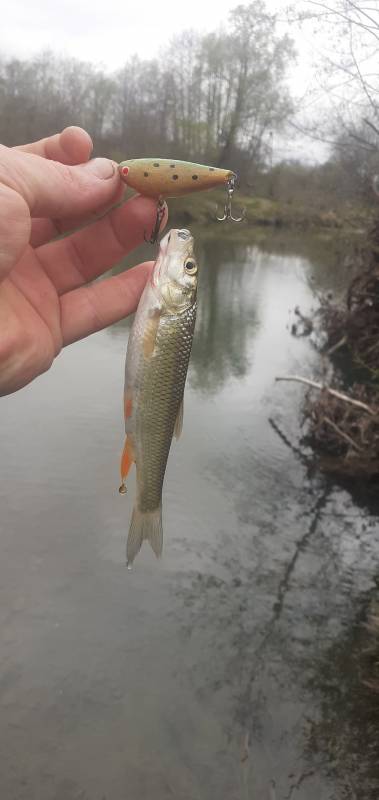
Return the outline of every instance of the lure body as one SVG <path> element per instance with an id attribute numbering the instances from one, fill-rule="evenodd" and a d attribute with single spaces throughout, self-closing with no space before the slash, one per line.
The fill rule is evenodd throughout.
<path id="1" fill-rule="evenodd" d="M 124 161 L 119 165 L 120 176 L 125 183 L 142 195 L 149 196 L 157 199 L 175 197 L 227 185 L 229 180 L 236 176 L 232 171 L 184 161 L 155 158 L 143 158 Z"/>
<path id="2" fill-rule="evenodd" d="M 127 563 L 132 563 L 144 540 L 148 540 L 157 556 L 161 554 L 163 538 L 161 512 L 162 485 L 173 434 L 179 436 L 181 428 L 183 395 L 192 343 L 196 314 L 197 266 L 193 256 L 193 239 L 189 231 L 173 229 L 160 243 L 160 251 L 150 280 L 147 284 L 140 301 L 129 338 L 126 359 L 124 404 L 126 440 L 121 462 L 121 491 L 125 491 L 124 481 L 131 465 L 135 461 L 137 472 L 137 491 L 127 544 Z"/>

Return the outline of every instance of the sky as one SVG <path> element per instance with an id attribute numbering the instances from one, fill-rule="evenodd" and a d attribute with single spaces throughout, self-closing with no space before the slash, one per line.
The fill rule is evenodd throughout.
<path id="1" fill-rule="evenodd" d="M 26 58 L 47 49 L 64 56 L 71 56 L 99 64 L 108 71 L 118 69 L 134 52 L 142 58 L 157 57 L 173 36 L 186 29 L 193 28 L 201 32 L 214 30 L 227 21 L 229 11 L 238 4 L 238 0 L 215 0 L 211 4 L 205 0 L 193 0 L 189 3 L 179 4 L 178 0 L 149 0 L 132 4 L 125 0 L 61 0 L 57 4 L 49 0 L 12 0 L 3 14 L 0 32 L 0 55 Z M 291 29 L 290 34 L 294 36 L 298 59 L 289 72 L 289 82 L 292 93 L 298 98 L 306 93 L 313 80 L 312 62 L 314 46 L 305 34 Z M 286 158 L 298 158 L 309 163 L 324 160 L 329 152 L 327 147 L 300 136 L 294 136 L 293 130 L 290 135 L 274 137 L 274 162 Z M 287 0 L 267 0 L 268 10 L 279 10 L 284 21 Z"/>

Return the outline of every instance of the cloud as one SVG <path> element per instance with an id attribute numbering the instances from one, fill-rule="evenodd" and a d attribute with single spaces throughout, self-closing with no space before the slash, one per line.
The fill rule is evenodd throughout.
<path id="1" fill-rule="evenodd" d="M 162 47 L 179 31 L 187 27 L 208 30 L 218 28 L 220 18 L 227 20 L 228 11 L 237 4 L 229 0 L 218 0 L 217 14 L 201 0 L 192 0 L 187 21 L 183 15 L 178 15 L 178 4 L 172 0 L 159 0 L 142 4 L 137 2 L 133 5 L 122 0 L 112 0 L 106 3 L 102 0 L 60 0 L 59 5 L 46 0 L 40 0 L 31 4 L 26 0 L 14 0 L 7 8 L 7 25 L 0 32 L 0 48 L 3 53 L 23 58 L 28 57 L 44 49 L 86 60 L 96 61 L 111 69 L 121 66 L 133 52 L 145 58 L 156 55 Z"/>

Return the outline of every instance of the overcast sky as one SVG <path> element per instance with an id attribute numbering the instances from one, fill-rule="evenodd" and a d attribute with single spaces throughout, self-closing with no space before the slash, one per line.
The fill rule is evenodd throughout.
<path id="1" fill-rule="evenodd" d="M 238 4 L 238 0 L 213 0 L 212 4 L 204 0 L 192 0 L 186 4 L 171 0 L 158 0 L 131 4 L 124 0 L 62 0 L 56 3 L 51 0 L 39 0 L 32 2 L 25 0 L 11 0 L 2 16 L 2 24 L 0 30 L 0 55 L 9 56 L 28 57 L 48 48 L 61 55 L 67 55 L 101 64 L 106 69 L 110 71 L 120 67 L 131 54 L 136 53 L 142 58 L 156 57 L 173 36 L 185 29 L 194 28 L 200 31 L 210 31 L 218 28 L 221 23 L 227 23 L 229 11 Z M 303 33 L 292 30 L 298 54 L 297 60 L 289 75 L 291 90 L 297 97 L 301 97 L 312 83 L 313 42 Z M 306 161 L 318 160 L 327 154 L 325 148 L 300 137 L 294 141 L 292 134 L 285 139 L 279 138 L 274 142 L 275 160 L 285 157 L 300 157 Z M 284 9 L 288 0 L 272 0 L 266 3 L 270 10 L 280 9 L 284 20 Z"/>

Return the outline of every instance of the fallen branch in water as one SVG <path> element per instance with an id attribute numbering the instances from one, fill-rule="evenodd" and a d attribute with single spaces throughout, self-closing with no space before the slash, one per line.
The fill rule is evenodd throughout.
<path id="1" fill-rule="evenodd" d="M 375 416 L 375 411 L 362 401 L 356 400 L 345 394 L 312 380 L 300 376 L 292 375 L 280 376 L 275 377 L 275 381 L 287 381 L 298 382 L 321 391 L 325 391 L 338 399 L 348 403 L 363 410 L 372 415 Z"/>
<path id="2" fill-rule="evenodd" d="M 351 396 L 312 380 L 295 375 L 277 377 L 276 380 L 296 381 L 309 388 L 305 393 L 302 410 L 302 426 L 306 421 L 307 427 L 300 443 L 311 447 L 316 455 L 319 468 L 323 471 L 350 478 L 354 477 L 367 480 L 374 492 L 379 478 L 379 387 L 362 384 L 353 384 Z M 316 395 L 312 390 L 317 389 Z"/>
<path id="3" fill-rule="evenodd" d="M 351 437 L 340 429 L 332 420 L 325 416 L 323 419 L 330 427 L 332 427 L 335 432 L 346 441 L 355 449 L 359 452 L 363 452 L 361 447 L 358 446 Z"/>
<path id="4" fill-rule="evenodd" d="M 329 349 L 326 353 L 327 356 L 330 356 L 339 350 L 339 349 L 347 344 L 347 337 L 345 334 L 336 344 Z"/>

